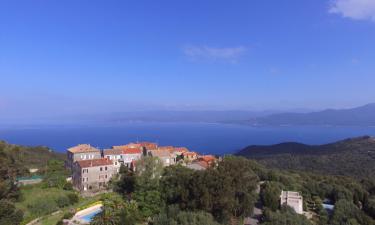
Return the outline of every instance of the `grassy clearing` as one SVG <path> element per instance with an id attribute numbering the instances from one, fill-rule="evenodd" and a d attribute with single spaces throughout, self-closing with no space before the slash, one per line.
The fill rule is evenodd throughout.
<path id="1" fill-rule="evenodd" d="M 56 225 L 57 222 L 62 218 L 64 213 L 62 211 L 61 213 L 57 213 L 59 214 L 44 217 L 42 220 L 39 221 L 37 225 Z"/>
<path id="2" fill-rule="evenodd" d="M 23 225 L 39 217 L 42 217 L 42 220 L 37 224 L 42 225 L 54 225 L 63 217 L 64 213 L 71 211 L 75 211 L 77 209 L 93 203 L 99 201 L 102 195 L 98 195 L 93 197 L 88 198 L 84 198 L 80 197 L 77 203 L 73 204 L 67 204 L 61 207 L 61 199 L 65 199 L 68 194 L 74 193 L 74 191 L 69 191 L 57 188 L 43 188 L 41 184 L 31 185 L 21 187 L 22 199 L 16 203 L 16 207 L 20 209 L 24 212 L 24 219 L 22 223 Z M 54 215 L 49 215 L 52 213 L 61 209 L 61 213 Z"/>
<path id="3" fill-rule="evenodd" d="M 16 203 L 16 207 L 20 209 L 24 212 L 24 224 L 34 219 L 54 212 L 66 205 L 67 206 L 69 205 L 69 201 L 66 195 L 74 193 L 73 191 L 67 191 L 62 189 L 54 188 L 44 188 L 39 184 L 35 185 L 31 185 L 25 186 L 21 188 L 22 197 L 20 201 Z"/>

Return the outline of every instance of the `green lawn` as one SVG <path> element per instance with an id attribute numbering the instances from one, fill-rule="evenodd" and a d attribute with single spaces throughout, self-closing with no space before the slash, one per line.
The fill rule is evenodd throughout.
<path id="1" fill-rule="evenodd" d="M 101 194 L 96 196 L 88 198 L 80 198 L 78 203 L 61 208 L 57 207 L 56 203 L 56 199 L 62 196 L 65 196 L 70 193 L 73 193 L 73 191 L 67 191 L 62 189 L 54 188 L 44 188 L 39 184 L 34 185 L 30 185 L 21 187 L 22 199 L 16 203 L 16 207 L 20 209 L 24 212 L 24 219 L 22 224 L 26 224 L 36 218 L 43 216 L 43 219 L 38 223 L 41 225 L 54 225 L 63 217 L 64 213 L 90 204 L 100 200 Z M 36 203 L 40 203 L 41 207 L 43 209 L 40 213 L 35 213 L 35 209 L 33 209 Z M 56 215 L 49 215 L 52 213 L 59 210 L 63 211 Z"/>
<path id="2" fill-rule="evenodd" d="M 62 218 L 64 213 L 62 211 L 61 213 L 54 215 L 44 217 L 37 225 L 56 225 L 57 222 Z"/>
<path id="3" fill-rule="evenodd" d="M 67 191 L 62 189 L 54 188 L 44 188 L 39 184 L 35 185 L 30 185 L 21 187 L 21 191 L 22 197 L 21 201 L 16 203 L 16 207 L 20 209 L 24 212 L 24 224 L 40 216 L 51 213 L 55 211 L 59 210 L 55 202 L 55 200 L 62 196 L 66 196 L 67 193 L 72 193 L 72 191 Z M 36 203 L 40 203 L 40 205 L 46 204 L 45 205 L 46 210 L 39 213 L 31 212 L 34 210 L 33 207 Z"/>

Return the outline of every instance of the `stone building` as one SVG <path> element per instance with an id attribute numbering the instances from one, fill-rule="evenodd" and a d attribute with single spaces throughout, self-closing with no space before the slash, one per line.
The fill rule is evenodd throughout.
<path id="1" fill-rule="evenodd" d="M 286 191 L 282 191 L 280 197 L 280 205 L 286 205 L 294 209 L 296 213 L 301 214 L 303 214 L 303 197 L 298 192 Z"/>
<path id="2" fill-rule="evenodd" d="M 66 167 L 72 169 L 74 162 L 78 161 L 96 159 L 100 159 L 101 157 L 101 151 L 98 149 L 88 144 L 79 144 L 79 145 L 72 147 L 67 150 L 67 154 Z"/>
<path id="3" fill-rule="evenodd" d="M 105 189 L 106 185 L 110 180 L 113 175 L 117 173 L 114 167 L 113 161 L 106 158 L 101 158 L 99 159 L 95 159 L 76 161 L 73 166 L 72 175 L 73 187 L 80 191 L 95 190 Z"/>

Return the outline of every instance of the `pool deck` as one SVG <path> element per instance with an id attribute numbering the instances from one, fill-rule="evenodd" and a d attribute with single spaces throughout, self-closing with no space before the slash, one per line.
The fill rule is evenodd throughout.
<path id="1" fill-rule="evenodd" d="M 96 211 L 102 207 L 102 204 L 98 204 L 98 205 L 93 206 L 86 209 L 80 211 L 75 214 L 71 220 L 71 222 L 69 224 L 75 225 L 73 224 L 80 224 L 84 225 L 85 224 L 89 224 L 88 222 L 82 219 L 82 216 L 84 216 L 91 213 Z"/>

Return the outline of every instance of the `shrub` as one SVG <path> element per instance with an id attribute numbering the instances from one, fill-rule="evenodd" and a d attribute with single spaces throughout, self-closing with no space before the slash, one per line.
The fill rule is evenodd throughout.
<path id="1" fill-rule="evenodd" d="M 78 203 L 79 199 L 79 196 L 75 193 L 68 193 L 67 196 L 69 198 L 70 204 L 73 204 Z"/>
<path id="2" fill-rule="evenodd" d="M 65 195 L 61 195 L 63 196 L 59 196 L 56 200 L 57 205 L 60 209 L 61 208 L 65 207 L 71 204 L 70 199 Z"/>
<path id="3" fill-rule="evenodd" d="M 65 213 L 64 214 L 62 218 L 63 219 L 71 219 L 74 215 L 76 213 L 74 213 L 70 211 Z"/>
<path id="4" fill-rule="evenodd" d="M 68 182 L 66 182 L 63 187 L 64 190 L 73 190 L 73 186 L 72 183 Z"/>

